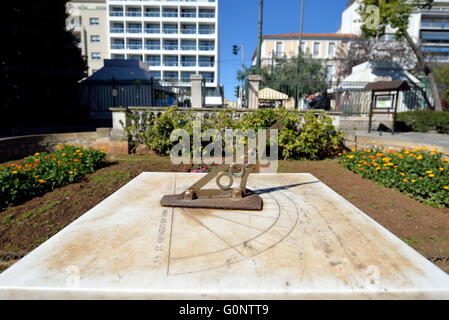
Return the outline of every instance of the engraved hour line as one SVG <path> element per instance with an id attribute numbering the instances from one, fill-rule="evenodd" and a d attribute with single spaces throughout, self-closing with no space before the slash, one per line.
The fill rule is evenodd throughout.
<path id="1" fill-rule="evenodd" d="M 296 227 L 299 220 L 299 210 L 295 203 L 291 198 L 281 191 L 280 193 L 288 199 L 292 203 L 293 203 L 297 214 L 297 218 L 295 224 L 287 235 L 283 238 L 279 240 L 271 246 L 261 251 L 257 254 L 251 256 L 242 260 L 238 260 L 238 261 L 232 263 L 232 264 L 237 263 L 250 258 L 254 258 L 254 257 L 263 253 L 271 249 L 284 240 L 290 236 L 293 231 Z M 221 265 L 207 269 L 188 272 L 177 273 L 171 274 L 174 276 L 178 276 L 180 275 L 196 273 L 209 271 L 221 268 L 230 264 L 231 263 L 228 263 Z M 280 209 L 279 203 L 277 201 L 270 193 L 269 196 L 275 200 Z M 249 242 L 254 240 L 258 238 L 257 236 L 256 238 L 248 240 L 245 242 Z M 272 226 L 265 232 L 261 234 L 263 234 L 269 231 L 273 226 Z M 212 253 L 214 253 L 219 252 L 224 250 L 219 250 L 215 252 Z"/>
<path id="2" fill-rule="evenodd" d="M 181 208 L 182 211 L 201 225 L 207 230 L 213 234 L 227 245 L 231 248 L 235 250 L 238 254 L 242 256 L 246 259 L 247 257 L 238 250 L 232 245 L 230 244 L 216 233 L 204 224 L 190 213 L 190 212 L 183 208 Z"/>
<path id="3" fill-rule="evenodd" d="M 258 228 L 254 226 L 249 225 L 236 221 L 219 216 L 208 212 L 206 212 L 203 210 L 199 209 L 200 212 L 206 215 L 207 215 L 220 219 L 233 223 L 244 226 L 248 228 L 251 228 L 260 231 L 265 231 L 264 229 Z"/>
<path id="4" fill-rule="evenodd" d="M 275 202 L 277 204 L 278 208 L 278 212 L 279 212 L 274 223 L 261 233 L 250 239 L 234 246 L 237 247 L 245 243 L 245 242 L 249 242 L 263 235 L 271 230 L 276 224 L 279 219 L 281 211 L 281 210 L 280 206 L 278 202 L 272 194 L 268 194 Z M 224 251 L 230 249 L 228 248 L 224 248 L 226 249 L 216 250 L 218 251 L 209 252 L 205 254 L 195 255 L 196 256 L 178 257 L 172 259 L 176 260 L 187 259 L 195 257 L 204 256 L 204 255 L 213 254 Z"/>

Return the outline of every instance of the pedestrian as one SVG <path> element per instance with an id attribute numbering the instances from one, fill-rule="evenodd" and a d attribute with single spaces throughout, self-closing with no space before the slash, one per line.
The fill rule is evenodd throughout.
<path id="1" fill-rule="evenodd" d="M 327 111 L 330 111 L 330 104 L 331 106 L 330 100 L 327 93 L 327 89 L 323 89 L 320 94 L 313 99 L 309 104 L 310 108 L 315 109 L 323 109 Z"/>

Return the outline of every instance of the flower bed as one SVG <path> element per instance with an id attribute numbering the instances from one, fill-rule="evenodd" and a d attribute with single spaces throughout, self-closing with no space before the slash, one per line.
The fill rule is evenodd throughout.
<path id="1" fill-rule="evenodd" d="M 434 150 L 429 150 L 425 148 L 394 150 L 383 150 L 376 148 L 359 150 L 353 149 L 352 152 L 342 155 L 339 161 L 341 165 L 358 174 L 365 178 L 373 180 L 384 186 L 396 189 L 403 193 L 408 194 L 418 200 L 433 206 L 442 207 L 449 207 L 449 159 L 443 159 L 442 154 Z"/>
<path id="2" fill-rule="evenodd" d="M 21 160 L 0 165 L 0 211 L 6 208 L 11 204 L 17 204 L 43 194 L 56 188 L 77 181 L 86 174 L 94 172 L 105 160 L 105 150 L 85 149 L 80 146 L 66 145 L 57 146 L 58 151 L 51 153 L 37 153 L 33 156 L 28 157 Z"/>

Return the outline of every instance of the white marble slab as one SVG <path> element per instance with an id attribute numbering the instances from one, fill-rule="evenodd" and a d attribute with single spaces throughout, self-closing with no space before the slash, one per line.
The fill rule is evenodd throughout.
<path id="1" fill-rule="evenodd" d="M 449 299 L 449 276 L 311 175 L 307 174 L 267 174 L 251 175 L 248 184 L 253 190 L 260 190 L 265 209 L 261 212 L 179 209 L 160 207 L 160 199 L 165 194 L 180 193 L 202 175 L 194 174 L 144 173 L 60 232 L 0 275 L 0 299 L 433 299 Z"/>

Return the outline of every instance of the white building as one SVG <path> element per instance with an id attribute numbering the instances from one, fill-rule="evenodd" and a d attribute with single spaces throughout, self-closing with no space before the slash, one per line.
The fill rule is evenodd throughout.
<path id="1" fill-rule="evenodd" d="M 351 42 L 358 37 L 353 34 L 331 33 L 303 33 L 301 43 L 302 52 L 309 55 L 314 59 L 321 61 L 325 70 L 325 77 L 327 81 L 335 83 L 338 80 L 336 74 L 337 67 L 340 60 L 336 53 L 347 51 Z M 289 34 L 263 35 L 261 51 L 261 66 L 276 66 L 278 62 L 298 56 L 299 50 L 299 33 L 287 33 Z M 255 50 L 252 59 L 255 66 L 257 59 L 257 50 Z"/>
<path id="2" fill-rule="evenodd" d="M 159 80 L 163 83 L 169 81 L 184 82 L 188 85 L 191 75 L 200 74 L 204 77 L 207 90 L 206 95 L 216 95 L 219 84 L 219 46 L 218 23 L 218 0 L 163 1 L 149 0 L 107 0 L 109 55 L 111 59 L 139 59 L 147 64 L 154 78 Z"/>
<path id="3" fill-rule="evenodd" d="M 415 42 L 419 44 L 423 51 L 427 51 L 430 55 L 429 59 L 434 62 L 443 63 L 449 63 L 449 0 L 435 0 L 432 10 L 420 10 L 416 9 L 410 17 L 408 32 Z M 342 25 L 339 32 L 344 33 L 361 34 L 361 28 L 360 16 L 357 11 L 359 7 L 359 0 L 352 0 L 347 3 L 347 7 L 342 16 Z M 385 38 L 394 36 L 389 34 Z"/>
<path id="4" fill-rule="evenodd" d="M 74 31 L 84 28 L 91 21 L 98 23 L 97 28 L 105 34 L 105 39 L 88 34 L 80 37 L 82 47 L 93 39 L 101 50 L 89 52 L 83 49 L 83 54 L 88 57 L 90 74 L 97 69 L 96 62 L 101 62 L 105 59 L 138 59 L 147 64 L 154 78 L 160 80 L 162 84 L 182 86 L 190 87 L 190 76 L 194 74 L 200 74 L 205 78 L 206 96 L 219 96 L 219 81 L 220 77 L 219 58 L 218 9 L 218 0 L 89 0 L 73 0 L 69 6 L 78 8 L 77 12 L 69 9 L 69 14 L 80 14 L 88 7 L 87 2 L 94 10 L 103 4 L 105 21 L 103 21 L 103 12 L 95 11 L 99 17 L 90 16 L 86 19 L 73 20 L 77 26 Z"/>

